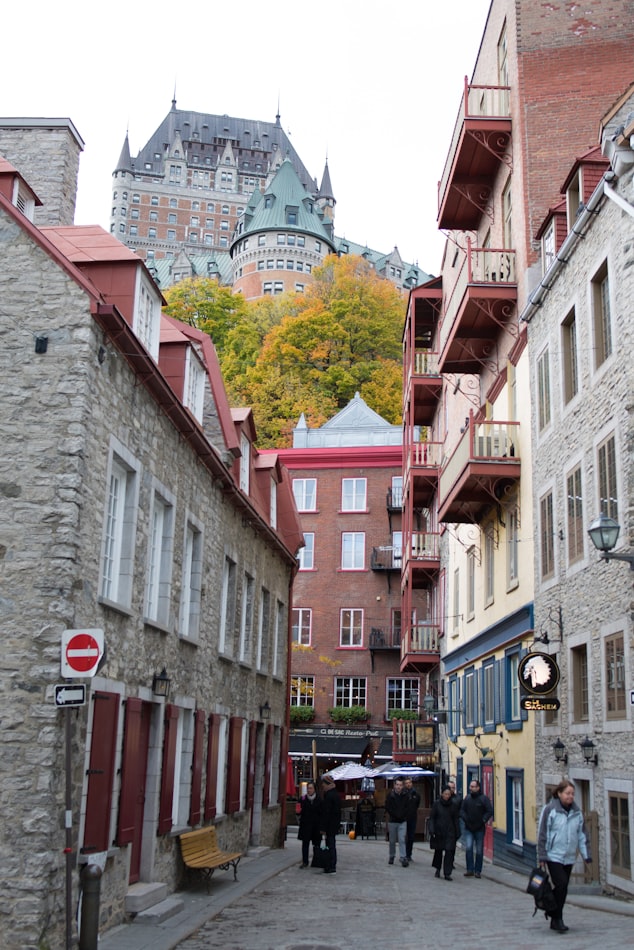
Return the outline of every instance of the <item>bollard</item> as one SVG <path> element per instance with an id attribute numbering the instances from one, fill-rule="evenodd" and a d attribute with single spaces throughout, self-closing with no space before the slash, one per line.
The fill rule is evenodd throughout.
<path id="1" fill-rule="evenodd" d="M 98 865 L 84 865 L 81 875 L 82 887 L 82 896 L 80 930 L 79 950 L 97 950 L 99 935 L 100 884 L 102 871 Z"/>

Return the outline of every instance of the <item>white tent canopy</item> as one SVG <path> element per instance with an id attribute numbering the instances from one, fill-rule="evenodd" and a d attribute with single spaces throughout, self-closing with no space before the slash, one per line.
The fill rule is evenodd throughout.
<path id="1" fill-rule="evenodd" d="M 348 761 L 324 774 L 328 775 L 334 780 L 346 780 L 361 779 L 367 776 L 373 776 L 374 770 L 352 761 Z"/>
<path id="2" fill-rule="evenodd" d="M 407 765 L 399 762 L 391 761 L 371 770 L 370 775 L 375 778 L 405 778 L 409 777 L 413 779 L 427 777 L 435 777 L 435 772 L 417 766 Z"/>

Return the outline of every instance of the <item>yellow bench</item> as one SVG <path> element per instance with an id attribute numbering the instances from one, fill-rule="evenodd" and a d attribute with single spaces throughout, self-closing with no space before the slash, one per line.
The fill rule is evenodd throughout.
<path id="1" fill-rule="evenodd" d="M 234 874 L 234 880 L 237 880 L 237 866 L 242 856 L 240 852 L 233 853 L 222 851 L 218 845 L 215 826 L 208 826 L 179 836 L 182 859 L 186 867 L 191 870 L 201 872 L 206 882 L 208 891 L 211 877 L 216 869 L 226 870 L 232 866 Z"/>

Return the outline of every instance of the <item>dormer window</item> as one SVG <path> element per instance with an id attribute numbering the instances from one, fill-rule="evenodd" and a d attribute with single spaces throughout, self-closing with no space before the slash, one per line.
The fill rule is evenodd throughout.
<path id="1" fill-rule="evenodd" d="M 266 195 L 264 199 L 264 205 L 265 209 L 269 209 L 272 208 L 274 199 L 272 195 Z"/>
<path id="2" fill-rule="evenodd" d="M 159 347 L 160 317 L 160 302 L 155 290 L 139 267 L 137 274 L 137 284 L 133 322 L 133 330 L 155 361 L 158 361 Z M 147 258 L 154 257 L 148 250 Z"/>
<path id="3" fill-rule="evenodd" d="M 14 205 L 29 221 L 33 222 L 35 203 L 34 198 L 30 193 L 18 179 L 16 179 L 16 185 L 14 191 Z"/>
<path id="4" fill-rule="evenodd" d="M 277 529 L 277 484 L 274 478 L 271 476 L 270 485 L 270 524 L 273 529 Z"/>
<path id="5" fill-rule="evenodd" d="M 581 186 L 581 174 L 579 170 L 569 184 L 566 194 L 567 220 L 568 230 L 571 230 L 573 226 L 581 205 L 581 197 L 582 193 Z"/>
<path id="6" fill-rule="evenodd" d="M 296 226 L 298 222 L 298 207 L 287 207 L 286 212 L 286 222 L 288 226 Z"/>
<path id="7" fill-rule="evenodd" d="M 250 443 L 247 437 L 244 433 L 241 433 L 240 444 L 241 453 L 240 462 L 240 487 L 244 492 L 248 494 L 249 490 L 250 453 Z"/>
<path id="8" fill-rule="evenodd" d="M 546 273 L 554 261 L 556 252 L 555 245 L 555 223 L 553 219 L 549 224 L 542 237 L 542 263 L 543 273 Z"/>
<path id="9" fill-rule="evenodd" d="M 198 422 L 202 424 L 204 396 L 205 370 L 193 347 L 189 345 L 187 349 L 184 388 L 184 404 L 192 413 Z"/>

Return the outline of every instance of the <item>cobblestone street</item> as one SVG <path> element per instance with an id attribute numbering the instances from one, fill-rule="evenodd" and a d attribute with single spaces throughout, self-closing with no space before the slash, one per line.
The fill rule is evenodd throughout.
<path id="1" fill-rule="evenodd" d="M 532 950 L 546 941 L 565 942 L 575 950 L 622 950 L 633 945 L 634 917 L 567 904 L 563 918 L 571 930 L 562 936 L 551 932 L 542 914 L 532 917 L 533 901 L 524 891 L 523 877 L 486 866 L 481 880 L 465 878 L 463 853 L 458 851 L 453 881 L 434 878 L 429 847 L 420 842 L 414 849 L 414 862 L 407 868 L 387 864 L 388 850 L 384 841 L 364 840 L 351 841 L 343 836 L 338 839 L 338 874 L 326 875 L 316 869 L 300 870 L 298 842 L 290 837 L 286 847 L 297 852 L 298 861 L 223 910 L 190 937 L 178 944 L 180 950 L 210 950 L 213 946 L 229 950 L 323 950 L 391 946 L 404 950 L 425 947 L 485 947 L 489 950 Z M 618 901 L 609 902 L 617 910 Z"/>

